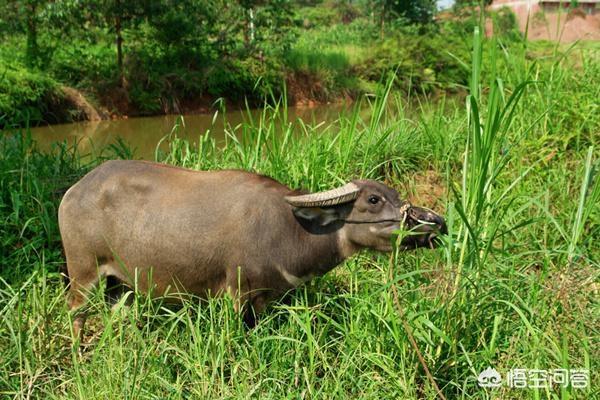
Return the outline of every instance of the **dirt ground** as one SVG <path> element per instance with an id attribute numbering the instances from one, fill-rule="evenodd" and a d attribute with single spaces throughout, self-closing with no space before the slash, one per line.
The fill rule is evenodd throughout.
<path id="1" fill-rule="evenodd" d="M 571 10 L 565 9 L 553 12 L 544 12 L 539 5 L 532 1 L 529 5 L 527 0 L 515 1 L 507 1 L 497 0 L 489 7 L 492 9 L 498 9 L 505 6 L 511 8 L 517 17 L 521 31 L 524 32 L 527 26 L 527 34 L 530 40 L 548 40 L 559 41 L 563 43 L 568 43 L 580 40 L 600 40 L 600 14 L 592 15 L 587 15 L 582 10 L 578 9 Z M 529 26 L 526 25 L 529 17 Z"/>

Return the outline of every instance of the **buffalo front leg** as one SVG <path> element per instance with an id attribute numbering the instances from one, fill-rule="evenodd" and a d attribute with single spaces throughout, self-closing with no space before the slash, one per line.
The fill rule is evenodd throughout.
<path id="1" fill-rule="evenodd" d="M 258 322 L 258 316 L 265 310 L 267 302 L 267 298 L 265 294 L 256 293 L 249 299 L 244 310 L 243 319 L 246 326 L 250 329 L 254 328 Z"/>
<path id="2" fill-rule="evenodd" d="M 232 298 L 235 312 L 241 314 L 244 324 L 250 329 L 256 326 L 257 320 L 257 316 L 265 309 L 266 301 L 265 293 L 258 289 L 252 287 L 250 278 L 245 272 L 243 268 L 239 267 L 227 275 L 227 293 Z"/>

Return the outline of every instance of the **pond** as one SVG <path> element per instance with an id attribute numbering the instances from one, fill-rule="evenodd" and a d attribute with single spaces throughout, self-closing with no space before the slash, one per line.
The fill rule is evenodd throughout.
<path id="1" fill-rule="evenodd" d="M 263 110 L 257 109 L 240 111 L 229 111 L 225 114 L 221 113 L 184 115 L 168 115 L 64 124 L 31 128 L 32 137 L 42 149 L 50 149 L 53 143 L 65 141 L 71 145 L 76 144 L 79 153 L 83 155 L 89 154 L 96 155 L 109 145 L 117 142 L 120 137 L 134 152 L 134 157 L 153 161 L 156 148 L 161 139 L 172 132 L 177 124 L 177 135 L 196 143 L 201 135 L 209 133 L 217 140 L 223 140 L 226 126 L 235 127 L 242 123 L 252 121 L 258 121 Z M 313 107 L 288 107 L 287 112 L 287 121 L 297 125 L 301 121 L 306 124 L 328 126 L 339 118 L 340 114 L 348 110 L 350 106 L 346 104 L 326 104 Z M 162 143 L 161 148 L 166 149 L 167 143 Z M 281 125 L 286 124 L 282 117 Z"/>

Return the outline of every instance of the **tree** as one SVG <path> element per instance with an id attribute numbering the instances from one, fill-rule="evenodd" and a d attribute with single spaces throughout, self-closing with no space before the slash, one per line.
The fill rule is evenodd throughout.
<path id="1" fill-rule="evenodd" d="M 437 5 L 436 0 L 371 0 L 371 4 L 373 8 L 379 11 L 379 14 L 382 36 L 385 22 L 396 20 L 402 18 L 406 20 L 410 23 L 415 23 L 422 24 L 431 22 Z"/>
<path id="2" fill-rule="evenodd" d="M 136 27 L 150 15 L 157 2 L 144 0 L 65 0 L 58 2 L 48 0 L 48 18 L 52 25 L 57 25 L 62 32 L 67 35 L 80 35 L 89 28 L 105 29 L 114 35 L 114 41 L 117 55 L 116 59 L 119 87 L 125 87 L 126 83 L 124 67 L 124 39 L 123 32 L 127 29 L 132 29 Z"/>
<path id="3" fill-rule="evenodd" d="M 29 0 L 22 3 L 24 4 L 26 20 L 27 43 L 26 52 L 26 59 L 30 65 L 35 66 L 38 64 L 39 52 L 37 29 L 38 23 L 38 10 L 40 5 L 38 0 Z"/>
<path id="4" fill-rule="evenodd" d="M 215 1 L 183 0 L 155 0 L 151 9 L 147 9 L 147 16 L 146 21 L 153 30 L 153 34 L 154 38 L 163 45 L 170 46 L 175 45 L 181 47 L 189 47 L 207 43 L 210 36 L 216 35 L 217 29 L 215 25 L 218 14 L 222 11 Z"/>
<path id="5" fill-rule="evenodd" d="M 41 16 L 48 1 L 36 0 L 26 0 L 18 2 L 16 1 L 5 0 L 0 2 L 0 11 L 3 15 L 2 22 L 2 30 L 8 33 L 20 32 L 26 34 L 26 42 L 25 61 L 31 67 L 35 67 L 39 65 L 40 61 L 40 53 L 38 39 L 38 33 Z"/>
<path id="6" fill-rule="evenodd" d="M 239 3 L 244 11 L 244 18 L 245 22 L 244 31 L 244 42 L 247 50 L 254 41 L 255 37 L 255 12 L 254 8 L 263 2 L 259 0 L 240 0 Z"/>
<path id="7" fill-rule="evenodd" d="M 455 0 L 454 5 L 454 7 L 460 8 L 463 7 L 475 7 L 481 5 L 481 0 Z M 494 1 L 492 0 L 483 0 L 484 7 L 485 6 L 489 5 Z"/>
<path id="8" fill-rule="evenodd" d="M 152 2 L 143 1 L 113 0 L 98 0 L 86 2 L 91 12 L 89 16 L 91 20 L 101 27 L 105 27 L 115 35 L 115 42 L 117 53 L 117 66 L 119 87 L 126 88 L 126 82 L 124 69 L 123 34 L 124 29 L 133 28 L 149 15 L 152 9 Z"/>

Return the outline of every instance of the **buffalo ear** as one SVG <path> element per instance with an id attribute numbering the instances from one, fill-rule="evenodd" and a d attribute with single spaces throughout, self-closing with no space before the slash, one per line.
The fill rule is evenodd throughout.
<path id="1" fill-rule="evenodd" d="M 298 207 L 294 208 L 293 212 L 296 217 L 301 219 L 313 222 L 317 222 L 320 226 L 325 226 L 331 223 L 342 219 L 340 212 L 336 208 L 330 207 L 325 208 L 321 207 Z"/>

